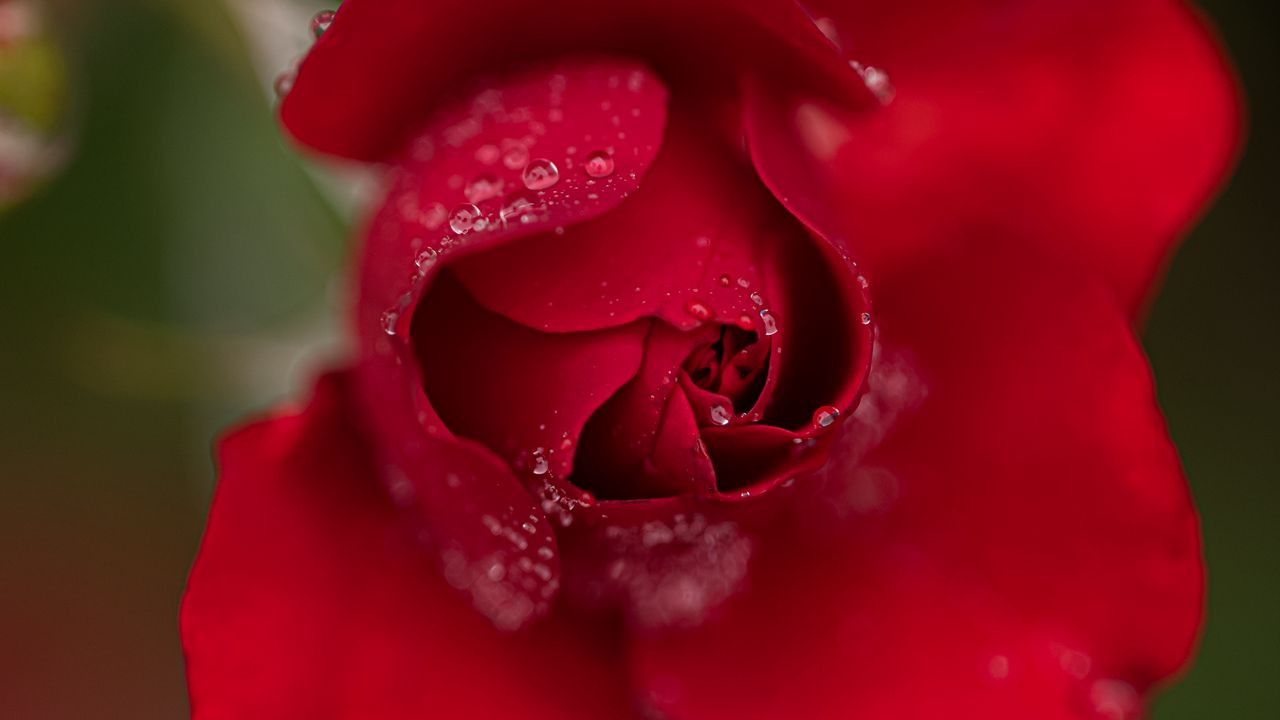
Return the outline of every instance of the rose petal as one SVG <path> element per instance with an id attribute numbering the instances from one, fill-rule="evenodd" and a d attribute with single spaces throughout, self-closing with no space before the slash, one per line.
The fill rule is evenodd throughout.
<path id="1" fill-rule="evenodd" d="M 1195 514 L 1155 400 L 1147 364 L 1109 290 L 1049 259 L 1032 257 L 1013 243 L 979 254 L 940 256 L 877 298 L 884 352 L 876 359 L 869 390 L 831 462 L 818 474 L 827 484 L 813 501 L 796 506 L 795 520 L 763 538 L 749 591 L 727 606 L 723 619 L 692 630 L 636 635 L 635 666 L 638 680 L 660 711 L 680 718 L 926 718 L 964 712 L 990 718 L 1134 717 L 1142 693 L 1183 664 L 1194 642 L 1202 610 L 1202 569 Z"/>
<path id="2" fill-rule="evenodd" d="M 434 409 L 453 434 L 482 442 L 518 467 L 527 466 L 533 474 L 568 476 L 573 467 L 574 449 L 586 420 L 639 370 L 649 321 L 593 332 L 552 334 L 535 331 L 480 308 L 450 273 L 440 277 L 423 301 L 413 322 L 412 336 L 422 370 L 423 386 Z"/>
<path id="3" fill-rule="evenodd" d="M 315 398 L 303 412 L 258 422 L 226 437 L 220 448 L 221 477 L 207 531 L 182 607 L 182 632 L 194 718 L 383 718 L 462 717 L 584 718 L 629 716 L 627 692 L 612 669 L 615 651 L 609 630 L 586 618 L 556 619 L 522 635 L 499 633 L 446 586 L 413 529 L 412 518 L 396 508 L 376 480 L 377 469 L 344 396 L 350 384 L 340 376 L 321 381 Z M 494 679 L 501 678 L 503 692 L 492 692 Z"/>
<path id="4" fill-rule="evenodd" d="M 801 228 L 758 182 L 754 172 L 702 118 L 694 117 L 687 108 L 672 108 L 661 148 L 639 189 L 611 212 L 565 229 L 562 235 L 548 234 L 469 256 L 455 265 L 460 278 L 482 305 L 531 327 L 559 332 L 610 327 L 645 317 L 660 317 L 676 327 L 690 329 L 713 319 L 734 323 L 745 314 L 758 327 L 757 307 L 748 299 L 753 289 L 759 289 L 765 261 L 795 244 L 811 243 Z M 722 285 L 721 275 L 731 279 Z"/>
<path id="5" fill-rule="evenodd" d="M 632 0 L 604 3 L 593 0 L 564 0 L 551 12 L 534 0 L 495 0 L 482 4 L 457 0 L 382 0 L 346 4 L 304 62 L 281 111 L 284 124 L 298 140 L 323 152 L 361 160 L 386 160 L 401 148 L 440 101 L 442 94 L 470 75 L 554 57 L 599 53 L 643 58 L 658 65 L 663 77 L 681 82 L 692 93 L 709 99 L 722 92 L 744 65 L 788 77 L 791 86 L 802 83 L 850 94 L 861 91 L 847 67 L 793 0 L 760 0 L 750 3 L 720 0 L 691 3 L 674 0 Z"/>
<path id="6" fill-rule="evenodd" d="M 710 492 L 714 487 L 714 473 L 706 456 L 696 451 L 700 444 L 699 428 L 687 399 L 678 391 L 677 376 L 680 365 L 698 343 L 706 341 L 715 329 L 709 326 L 690 333 L 682 332 L 661 322 L 653 322 L 644 346 L 643 361 L 639 372 L 592 417 L 583 431 L 576 459 L 574 484 L 594 492 L 601 499 L 628 498 L 653 498 L 692 492 Z"/>
<path id="7" fill-rule="evenodd" d="M 896 97 L 879 112 L 850 112 L 781 86 L 758 84 L 748 98 L 745 123 L 762 176 L 790 208 L 830 235 L 848 240 L 879 281 L 957 243 L 980 243 L 988 236 L 1018 236 L 1102 279 L 1131 314 L 1139 315 L 1170 249 L 1222 181 L 1240 143 L 1240 101 L 1233 76 L 1205 23 L 1178 0 L 971 2 L 842 3 L 820 0 L 810 4 L 829 29 L 845 38 L 853 59 L 888 72 Z"/>
<path id="8" fill-rule="evenodd" d="M 545 513 L 552 513 L 561 524 L 569 507 L 585 500 L 553 483 L 533 496 L 503 459 L 476 442 L 456 437 L 443 422 L 423 390 L 421 372 L 411 336 L 417 304 L 439 274 L 458 256 L 585 219 L 614 207 L 638 183 L 657 149 L 665 119 L 665 90 L 636 63 L 578 59 L 523 72 L 447 106 L 432 119 L 402 163 L 388 199 L 368 232 L 356 319 L 362 357 L 356 369 L 357 405 L 376 443 L 380 461 L 412 488 L 414 505 L 439 545 L 460 553 L 472 566 L 500 550 L 534 554 L 538 546 L 518 547 L 518 529 L 529 523 L 539 539 L 552 535 Z M 529 221 L 498 222 L 497 210 L 508 203 L 504 198 L 476 199 L 495 221 L 490 227 L 453 232 L 447 224 L 445 205 L 467 201 L 467 179 L 475 180 L 481 168 L 508 192 L 518 182 L 525 198 L 521 168 L 503 150 L 526 148 L 530 162 L 545 152 L 562 159 L 570 145 L 593 133 L 619 131 L 599 109 L 602 97 L 613 97 L 625 108 L 642 110 L 638 116 L 628 115 L 629 142 L 615 145 L 620 174 L 589 202 L 548 202 L 550 195 L 533 196 L 547 205 Z M 538 578 L 530 620 L 539 615 L 558 583 L 554 563 L 549 578 Z M 484 597 L 471 593 L 479 609 L 504 625 L 513 619 Z M 564 176 L 552 190 L 558 193 L 584 184 L 585 176 Z M 558 108 L 574 123 L 555 121 L 552 111 Z M 611 88 L 612 77 L 626 82 Z"/>

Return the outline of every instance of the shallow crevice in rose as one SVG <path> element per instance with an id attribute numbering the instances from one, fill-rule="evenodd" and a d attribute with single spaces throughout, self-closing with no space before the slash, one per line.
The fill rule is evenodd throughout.
<path id="1" fill-rule="evenodd" d="M 480 307 L 448 270 L 442 273 L 419 304 L 410 330 L 426 396 L 446 427 L 455 435 L 480 441 L 521 471 L 541 476 L 553 473 L 567 477 L 572 472 L 573 450 L 585 421 L 635 374 L 640 365 L 644 339 L 651 321 L 643 320 L 615 328 L 579 333 L 544 333 L 522 326 Z"/>

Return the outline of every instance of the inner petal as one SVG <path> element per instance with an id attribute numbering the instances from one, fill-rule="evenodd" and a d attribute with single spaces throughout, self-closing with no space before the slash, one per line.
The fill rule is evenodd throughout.
<path id="1" fill-rule="evenodd" d="M 455 434 L 480 441 L 513 464 L 519 474 L 566 476 L 572 471 L 574 446 L 586 420 L 638 372 L 650 320 L 592 332 L 555 334 L 538 332 L 482 308 L 447 269 L 425 295 L 413 320 L 411 333 L 427 396 L 446 427 Z"/>
<path id="2" fill-rule="evenodd" d="M 714 490 L 715 478 L 711 463 L 701 445 L 700 429 L 692 408 L 679 383 L 680 368 L 691 352 L 707 345 L 716 335 L 716 329 L 710 325 L 686 332 L 655 320 L 645 343 L 644 358 L 639 373 L 590 418 L 583 431 L 571 482 L 603 499 L 630 499 L 664 497 L 688 493 L 708 493 Z"/>

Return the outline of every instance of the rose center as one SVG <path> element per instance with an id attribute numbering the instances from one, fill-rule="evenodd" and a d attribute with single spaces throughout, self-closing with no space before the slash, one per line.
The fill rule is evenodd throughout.
<path id="1" fill-rule="evenodd" d="M 695 348 L 684 362 L 682 369 L 692 383 L 703 390 L 725 396 L 731 400 L 736 413 L 745 413 L 755 405 L 765 384 L 769 357 L 768 346 L 759 342 L 757 333 L 732 326 L 721 326 L 719 338 Z"/>

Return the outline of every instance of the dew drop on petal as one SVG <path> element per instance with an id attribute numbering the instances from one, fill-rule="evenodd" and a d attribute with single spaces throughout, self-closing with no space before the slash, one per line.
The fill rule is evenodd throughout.
<path id="1" fill-rule="evenodd" d="M 531 190 L 539 191 L 548 189 L 556 184 L 560 178 L 559 168 L 550 160 L 543 158 L 532 160 L 525 168 L 521 177 L 525 186 Z"/>
<path id="2" fill-rule="evenodd" d="M 766 309 L 762 309 L 759 314 L 763 325 L 765 335 L 770 336 L 774 335 L 778 332 L 778 328 L 776 318 L 770 310 Z"/>
<path id="3" fill-rule="evenodd" d="M 721 275 L 718 279 L 719 284 L 723 287 L 729 287 L 732 283 L 732 279 L 727 275 Z"/>
<path id="4" fill-rule="evenodd" d="M 691 316 L 699 320 L 709 320 L 714 317 L 714 313 L 712 309 L 704 303 L 695 299 L 691 299 L 686 303 L 685 308 L 686 312 Z"/>
<path id="5" fill-rule="evenodd" d="M 546 475 L 550 469 L 549 462 L 540 450 L 534 452 L 529 461 L 529 469 L 535 475 Z"/>
<path id="6" fill-rule="evenodd" d="M 868 312 L 863 312 L 860 316 L 860 320 L 861 324 L 866 325 L 870 325 L 872 321 L 872 315 Z"/>
<path id="7" fill-rule="evenodd" d="M 756 292 L 752 292 L 749 297 L 752 302 L 757 305 L 763 305 L 764 301 L 763 297 L 760 293 Z"/>
<path id="8" fill-rule="evenodd" d="M 487 165 L 491 165 L 497 162 L 501 156 L 501 151 L 496 145 L 490 144 L 486 144 L 481 146 L 475 151 L 474 156 L 477 161 Z"/>
<path id="9" fill-rule="evenodd" d="M 454 233 L 460 235 L 468 233 L 475 227 L 477 219 L 481 218 L 481 213 L 478 207 L 472 203 L 464 203 L 455 207 L 449 215 L 449 225 Z"/>
<path id="10" fill-rule="evenodd" d="M 315 38 L 318 39 L 324 35 L 332 24 L 336 13 L 330 10 L 324 10 L 315 14 L 312 19 L 310 27 Z"/>
<path id="11" fill-rule="evenodd" d="M 438 256 L 437 251 L 431 248 L 425 248 L 415 259 L 415 264 L 420 270 L 425 271 L 431 267 L 435 262 Z"/>
<path id="12" fill-rule="evenodd" d="M 535 209 L 536 204 L 528 193 L 522 191 L 505 199 L 500 212 L 501 219 L 506 222 L 517 220 L 527 221 L 534 218 L 527 216 Z"/>
<path id="13" fill-rule="evenodd" d="M 879 68 L 864 65 L 856 61 L 850 61 L 850 65 L 861 78 L 869 91 L 883 104 L 887 104 L 893 100 L 896 92 L 886 72 Z"/>
<path id="14" fill-rule="evenodd" d="M 274 91 L 278 99 L 283 100 L 292 90 L 296 77 L 294 71 L 286 71 L 279 74 L 276 78 L 273 84 Z"/>
<path id="15" fill-rule="evenodd" d="M 397 330 L 396 326 L 399 319 L 399 312 L 393 309 L 389 309 L 383 313 L 380 319 L 380 323 L 385 335 L 392 336 L 396 335 Z"/>
<path id="16" fill-rule="evenodd" d="M 724 426 L 729 424 L 731 419 L 731 415 L 729 411 L 725 406 L 717 404 L 711 406 L 710 411 L 711 422 L 719 426 Z"/>
<path id="17" fill-rule="evenodd" d="M 583 165 L 585 171 L 590 177 L 597 178 L 607 177 L 613 173 L 615 168 L 615 163 L 613 159 L 607 152 L 601 151 L 594 151 L 588 155 Z"/>
<path id="18" fill-rule="evenodd" d="M 433 230 L 439 227 L 443 224 L 448 214 L 445 207 L 441 203 L 435 202 L 422 212 L 421 219 L 424 226 L 428 229 Z"/>
<path id="19" fill-rule="evenodd" d="M 473 203 L 479 203 L 497 196 L 502 192 L 502 181 L 491 173 L 482 173 L 471 180 L 465 188 L 464 193 L 469 201 Z"/>
<path id="20" fill-rule="evenodd" d="M 1105 720 L 1135 720 L 1141 715 L 1142 709 L 1141 698 L 1133 686 L 1124 681 L 1109 679 L 1099 679 L 1093 683 L 1090 689 L 1090 698 L 1097 716 Z"/>
<path id="21" fill-rule="evenodd" d="M 988 673 L 993 679 L 1002 680 L 1007 679 L 1009 674 L 1009 660 L 1007 656 L 1003 655 L 995 655 L 989 660 L 988 667 Z"/>
<path id="22" fill-rule="evenodd" d="M 519 170 L 525 167 L 529 161 L 529 151 L 525 145 L 521 144 L 513 144 L 506 148 L 502 154 L 502 161 L 504 166 L 511 170 Z"/>
<path id="23" fill-rule="evenodd" d="M 812 417 L 812 422 L 815 428 L 828 428 L 834 425 L 838 420 L 840 413 L 839 409 L 833 406 L 820 406 L 814 413 Z"/>

